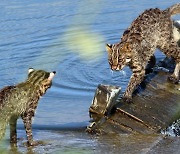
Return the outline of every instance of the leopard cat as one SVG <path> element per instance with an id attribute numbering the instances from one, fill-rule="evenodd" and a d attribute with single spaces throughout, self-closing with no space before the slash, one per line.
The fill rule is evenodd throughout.
<path id="1" fill-rule="evenodd" d="M 119 43 L 113 44 L 107 44 L 106 49 L 108 52 L 108 60 L 112 70 L 117 71 L 122 70 L 124 66 L 129 66 L 132 71 L 132 75 L 129 82 L 125 92 L 123 95 L 123 100 L 126 102 L 132 102 L 132 94 L 137 87 L 142 81 L 145 75 L 145 69 L 148 62 L 154 53 L 157 48 L 161 50 L 166 56 L 174 59 L 176 64 L 173 74 L 169 78 L 169 80 L 177 84 L 179 80 L 180 60 L 180 49 L 177 44 L 178 43 L 174 40 L 173 33 L 173 21 L 171 20 L 171 16 L 180 13 L 180 2 L 164 10 L 161 10 L 157 8 L 153 9 L 153 8 L 146 10 L 134 20 L 130 26 L 124 32 Z"/>
<path id="2" fill-rule="evenodd" d="M 2 139 L 5 134 L 5 132 L 7 124 L 11 125 L 10 126 L 10 142 L 15 145 L 17 145 L 17 134 L 16 130 L 17 120 L 20 116 L 22 118 L 26 131 L 27 139 L 27 143 L 30 147 L 37 144 L 37 142 L 33 141 L 32 128 L 32 119 L 34 116 L 38 103 L 38 101 L 42 95 L 44 95 L 47 89 L 51 87 L 52 83 L 52 80 L 56 72 L 48 72 L 41 70 L 36 70 L 32 68 L 31 67 L 28 71 L 28 77 L 26 81 L 18 84 L 14 86 L 7 86 L 3 88 L 0 92 L 0 140 Z"/>

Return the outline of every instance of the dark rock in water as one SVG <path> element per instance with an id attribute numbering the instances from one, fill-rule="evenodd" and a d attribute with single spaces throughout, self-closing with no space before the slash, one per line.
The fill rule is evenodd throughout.
<path id="1" fill-rule="evenodd" d="M 92 111 L 96 110 L 97 112 L 107 116 L 108 115 L 109 115 L 111 111 L 113 106 L 115 105 L 116 101 L 117 98 L 120 92 L 121 88 L 116 86 L 109 85 L 105 85 L 99 84 L 101 85 L 98 85 L 92 104 L 89 111 L 90 111 L 90 118 L 91 116 L 91 111 Z"/>
<path id="2" fill-rule="evenodd" d="M 94 122 L 88 127 L 87 131 L 92 132 L 97 126 L 102 124 L 102 123 L 106 121 L 106 117 L 107 117 L 112 114 L 113 108 L 117 102 L 116 101 L 116 100 L 120 93 L 121 88 L 116 86 L 108 85 L 104 85 L 100 84 L 102 85 L 98 85 L 97 90 L 96 89 L 95 95 L 89 110 L 90 116 L 92 118 L 94 118 L 99 122 L 95 123 Z M 99 114 L 100 116 L 101 114 L 103 118 L 99 119 L 98 115 L 97 117 L 95 116 Z"/>
<path id="3" fill-rule="evenodd" d="M 93 120 L 92 124 L 88 127 L 87 132 L 108 133 L 138 133 L 149 134 L 160 133 L 164 129 L 168 127 L 174 121 L 180 118 L 180 85 L 170 83 L 167 79 L 170 74 L 172 74 L 168 72 L 172 72 L 174 64 L 173 60 L 167 58 L 156 66 L 156 70 L 152 73 L 147 75 L 144 81 L 144 87 L 134 95 L 132 104 L 125 103 L 120 99 L 116 99 L 121 89 L 115 88 L 117 91 L 114 98 L 109 99 L 114 88 L 109 88 L 110 86 L 99 85 L 97 89 L 94 97 L 93 102 L 89 109 L 90 115 Z M 111 100 L 113 101 L 106 101 Z"/>

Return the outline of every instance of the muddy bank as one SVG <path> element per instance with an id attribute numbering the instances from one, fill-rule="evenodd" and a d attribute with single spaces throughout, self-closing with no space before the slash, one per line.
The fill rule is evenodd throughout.
<path id="1" fill-rule="evenodd" d="M 17 149 L 11 149 L 7 144 L 10 140 L 5 140 L 3 144 L 0 144 L 0 153 L 27 153 L 31 154 L 54 153 L 74 153 L 91 154 L 98 153 L 96 154 L 107 153 L 124 153 L 128 154 L 151 153 L 159 153 L 168 154 L 172 152 L 173 154 L 176 153 L 178 154 L 180 151 L 179 146 L 180 142 L 180 138 L 166 137 L 162 135 L 156 135 L 158 134 L 153 135 L 147 134 L 149 135 L 141 134 L 117 134 L 113 133 L 101 135 L 91 135 L 85 132 L 85 130 L 79 131 L 62 131 L 44 130 L 35 130 L 35 138 L 44 143 L 44 144 L 33 147 L 27 148 L 25 145 L 26 139 L 24 138 L 25 134 L 24 130 L 18 130 L 19 138 L 18 145 Z"/>

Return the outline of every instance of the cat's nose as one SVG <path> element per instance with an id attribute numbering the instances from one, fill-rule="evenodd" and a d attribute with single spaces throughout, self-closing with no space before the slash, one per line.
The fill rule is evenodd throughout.
<path id="1" fill-rule="evenodd" d="M 116 70 L 118 68 L 116 67 L 118 66 L 115 65 L 111 66 L 111 68 L 112 70 Z"/>

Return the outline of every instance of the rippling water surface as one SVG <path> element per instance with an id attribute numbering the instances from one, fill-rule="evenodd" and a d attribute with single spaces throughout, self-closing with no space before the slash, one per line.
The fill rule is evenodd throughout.
<path id="1" fill-rule="evenodd" d="M 82 133 L 89 120 L 88 109 L 91 103 L 96 88 L 98 84 L 110 84 L 122 86 L 122 91 L 124 91 L 129 79 L 131 73 L 129 69 L 125 68 L 124 73 L 120 72 L 111 72 L 107 60 L 107 54 L 105 50 L 105 43 L 113 43 L 118 42 L 123 32 L 138 15 L 144 10 L 151 7 L 157 7 L 164 9 L 175 3 L 179 2 L 178 0 L 166 1 L 161 0 L 157 1 L 153 0 L 152 1 L 146 0 L 140 1 L 136 0 L 130 1 L 120 0 L 108 1 L 99 0 L 101 1 L 59 0 L 19 1 L 1 0 L 0 5 L 0 51 L 1 55 L 0 60 L 0 72 L 1 78 L 0 83 L 0 87 L 11 85 L 24 81 L 27 76 L 27 71 L 29 67 L 51 71 L 56 71 L 57 73 L 54 79 L 52 87 L 40 101 L 36 114 L 34 122 L 35 134 L 35 138 L 45 139 L 41 136 L 47 136 L 46 140 L 62 140 L 62 142 L 58 141 L 57 143 L 53 142 L 51 143 L 55 148 L 60 147 L 66 151 L 66 147 L 79 147 L 79 150 L 88 148 L 90 153 L 97 149 L 97 140 L 90 137 Z M 66 130 L 79 130 L 81 133 L 77 135 L 72 133 L 66 133 Z M 63 130 L 62 134 L 46 131 L 41 132 L 40 130 L 47 130 Z M 105 151 L 108 152 L 107 146 L 101 146 L 101 153 L 105 147 Z M 158 59 L 164 56 L 157 52 L 156 55 Z M 5 140 L 4 149 L 8 148 L 8 144 Z M 26 136 L 20 130 L 20 137 Z M 19 127 L 22 128 L 22 123 L 19 119 Z M 20 151 L 25 150 L 20 145 Z M 86 39 L 91 41 L 87 44 Z M 38 153 L 37 147 L 34 151 Z M 83 50 L 87 47 L 87 51 Z M 43 152 L 41 148 L 39 152 Z M 50 147 L 45 148 L 50 149 Z"/>

